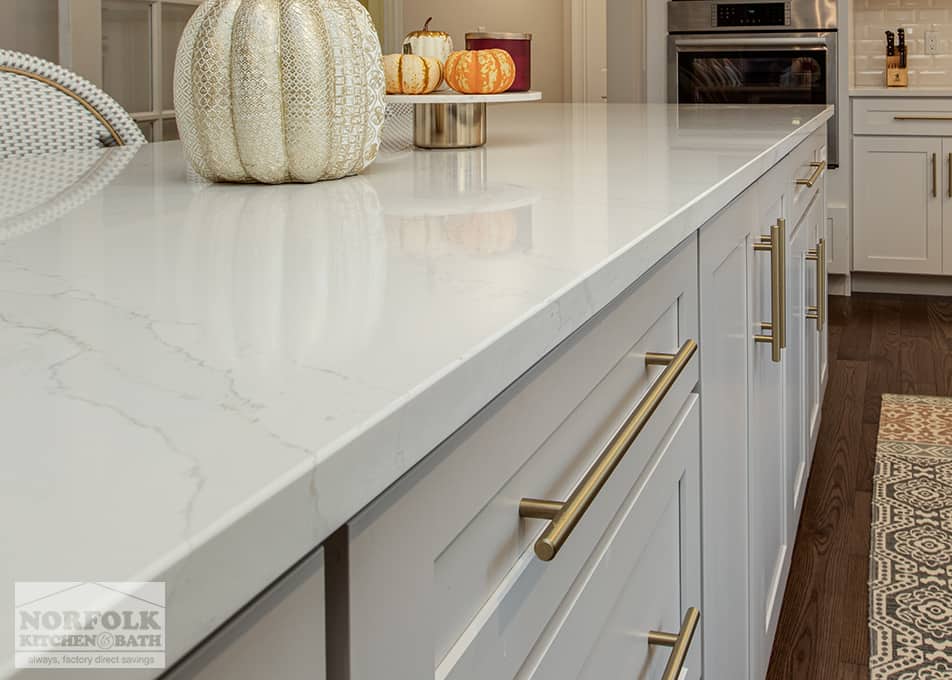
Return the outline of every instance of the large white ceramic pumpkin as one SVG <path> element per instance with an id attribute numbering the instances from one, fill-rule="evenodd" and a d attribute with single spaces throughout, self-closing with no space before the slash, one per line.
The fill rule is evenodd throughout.
<path id="1" fill-rule="evenodd" d="M 358 173 L 375 160 L 384 116 L 384 83 L 379 42 L 370 15 L 356 0 L 208 0 L 195 11 L 182 37 L 176 58 L 174 95 L 179 129 L 189 161 L 199 174 L 212 181 L 283 183 L 332 179 Z"/>

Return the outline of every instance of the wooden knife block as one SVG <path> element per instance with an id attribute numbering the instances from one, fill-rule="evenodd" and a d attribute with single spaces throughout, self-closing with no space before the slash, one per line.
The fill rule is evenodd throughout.
<path id="1" fill-rule="evenodd" d="M 887 87 L 908 87 L 908 68 L 900 67 L 900 55 L 886 56 L 886 81 Z"/>

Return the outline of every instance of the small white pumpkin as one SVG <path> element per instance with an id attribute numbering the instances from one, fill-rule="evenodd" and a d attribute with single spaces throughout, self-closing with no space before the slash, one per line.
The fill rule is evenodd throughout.
<path id="1" fill-rule="evenodd" d="M 442 81 L 442 65 L 436 58 L 406 54 L 390 54 L 383 57 L 383 65 L 386 84 L 386 93 L 391 94 L 425 94 L 434 91 Z"/>
<path id="2" fill-rule="evenodd" d="M 206 0 L 194 13 L 185 30 L 177 52 L 174 89 L 178 125 L 188 159 L 198 173 L 211 181 L 280 183 L 285 182 L 311 182 L 357 174 L 376 157 L 384 115 L 384 83 L 378 39 L 368 12 L 355 0 Z"/>
<path id="3" fill-rule="evenodd" d="M 447 32 L 430 30 L 429 25 L 432 20 L 431 16 L 426 21 L 422 30 L 408 33 L 403 43 L 404 51 L 415 55 L 433 57 L 443 64 L 453 49 L 453 42 L 451 37 Z"/>

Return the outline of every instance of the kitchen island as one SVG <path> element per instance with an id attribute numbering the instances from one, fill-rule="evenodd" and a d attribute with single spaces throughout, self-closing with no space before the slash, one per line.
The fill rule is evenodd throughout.
<path id="1" fill-rule="evenodd" d="M 831 107 L 722 107 L 534 104 L 501 106 L 492 116 L 492 144 L 480 149 L 384 155 L 361 176 L 314 185 L 250 186 L 204 184 L 189 177 L 178 142 L 82 154 L 84 174 L 63 180 L 63 159 L 5 162 L 0 173 L 21 179 L 6 196 L 0 221 L 0 345 L 5 463 L 0 498 L 4 533 L 1 609 L 12 611 L 13 581 L 165 581 L 168 664 L 173 664 L 333 534 L 636 282 L 679 253 L 691 251 L 697 278 L 697 231 L 823 128 Z M 20 677 L 13 665 L 14 630 L 8 614 L 0 619 L 0 678 Z M 119 672 L 115 677 L 156 677 L 157 670 Z M 339 677 L 347 663 L 331 661 L 331 677 Z M 540 528 L 536 521 L 522 520 L 528 537 Z M 447 639 L 444 654 L 463 654 Z M 793 193 L 779 211 L 794 210 Z"/>

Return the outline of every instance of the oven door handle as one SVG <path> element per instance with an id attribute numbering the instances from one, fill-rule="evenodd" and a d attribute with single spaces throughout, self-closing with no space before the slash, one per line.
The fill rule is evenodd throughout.
<path id="1" fill-rule="evenodd" d="M 828 41 L 822 37 L 777 37 L 745 38 L 741 37 L 721 38 L 679 38 L 674 41 L 677 48 L 686 47 L 818 47 L 828 48 Z"/>

